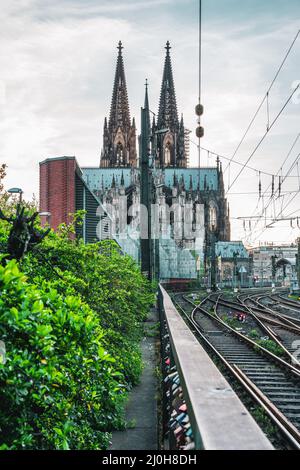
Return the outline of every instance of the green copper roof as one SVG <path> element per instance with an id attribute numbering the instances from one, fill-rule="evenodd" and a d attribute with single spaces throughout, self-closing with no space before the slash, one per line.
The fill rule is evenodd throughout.
<path id="1" fill-rule="evenodd" d="M 110 188 L 113 180 L 113 176 L 115 177 L 115 181 L 116 185 L 120 185 L 122 176 L 123 173 L 125 187 L 130 186 L 131 182 L 131 168 L 96 168 L 82 168 L 83 178 L 86 183 L 92 191 L 101 189 L 103 184 L 105 188 Z"/>
<path id="2" fill-rule="evenodd" d="M 246 258 L 250 257 L 245 247 L 242 242 L 243 241 L 220 241 L 216 243 L 215 248 L 216 252 L 216 256 L 220 256 L 223 258 L 233 258 L 234 254 L 234 253 L 238 253 L 236 258 Z"/>
<path id="3" fill-rule="evenodd" d="M 165 174 L 165 182 L 166 186 L 173 186 L 174 171 L 178 181 L 183 176 L 186 189 L 189 189 L 190 185 L 190 180 L 192 176 L 193 189 L 197 189 L 200 174 L 200 190 L 204 190 L 204 182 L 206 178 L 206 184 L 208 189 L 214 190 L 218 190 L 218 172 L 216 168 L 201 168 L 200 170 L 197 168 L 167 168 L 164 170 Z"/>
<path id="4" fill-rule="evenodd" d="M 204 191 L 204 181 L 206 181 L 206 188 L 212 190 L 218 190 L 218 172 L 216 168 L 200 168 L 200 172 L 198 168 L 167 168 L 163 170 L 165 177 L 165 185 L 172 187 L 174 180 L 174 172 L 178 181 L 183 177 L 186 189 L 190 189 L 190 182 L 192 178 L 193 189 L 196 190 L 197 188 L 200 174 L 200 189 Z M 131 168 L 110 168 L 88 167 L 86 168 L 81 168 L 83 175 L 83 179 L 92 191 L 101 189 L 103 184 L 105 189 L 111 187 L 114 174 L 116 185 L 120 184 L 122 175 L 123 173 L 125 188 L 131 185 Z M 139 171 L 137 168 L 135 171 Z"/>

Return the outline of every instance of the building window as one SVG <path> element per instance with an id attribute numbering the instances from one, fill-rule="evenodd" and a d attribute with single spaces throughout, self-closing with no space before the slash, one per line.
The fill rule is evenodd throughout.
<path id="1" fill-rule="evenodd" d="M 164 158 L 165 166 L 170 166 L 171 162 L 171 153 L 170 144 L 168 143 L 165 148 L 164 153 Z"/>
<path id="2" fill-rule="evenodd" d="M 215 230 L 217 227 L 217 212 L 215 207 L 214 206 L 210 206 L 209 211 L 209 224 L 210 230 Z"/>
<path id="3" fill-rule="evenodd" d="M 124 162 L 123 147 L 121 143 L 118 143 L 117 146 L 117 161 L 120 165 L 124 164 Z"/>

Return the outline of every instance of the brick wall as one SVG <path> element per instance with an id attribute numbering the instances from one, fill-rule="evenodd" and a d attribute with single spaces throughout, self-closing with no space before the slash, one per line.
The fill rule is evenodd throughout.
<path id="1" fill-rule="evenodd" d="M 70 222 L 70 218 L 69 214 L 75 212 L 75 173 L 78 166 L 75 157 L 60 157 L 58 158 L 48 159 L 40 163 L 40 212 L 51 212 L 50 224 L 53 229 L 56 229 L 59 224 L 63 222 L 67 223 Z M 42 217 L 43 224 L 47 222 L 47 217 Z"/>

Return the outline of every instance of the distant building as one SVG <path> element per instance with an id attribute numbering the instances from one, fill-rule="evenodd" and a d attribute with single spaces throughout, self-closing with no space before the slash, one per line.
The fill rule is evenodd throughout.
<path id="1" fill-rule="evenodd" d="M 220 287 L 252 287 L 252 261 L 247 250 L 241 241 L 218 241 L 215 246 L 215 250 L 217 262 L 217 282 Z"/>
<path id="2" fill-rule="evenodd" d="M 249 253 L 253 261 L 253 276 L 256 285 L 271 285 L 273 278 L 272 266 L 275 266 L 275 280 L 279 282 L 285 282 L 289 284 L 297 276 L 296 271 L 296 263 L 297 245 L 295 244 L 278 245 L 272 244 L 267 244 L 249 249 Z"/>

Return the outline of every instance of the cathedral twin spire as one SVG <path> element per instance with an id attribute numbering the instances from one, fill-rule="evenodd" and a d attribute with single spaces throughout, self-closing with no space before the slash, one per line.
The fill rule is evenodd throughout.
<path id="1" fill-rule="evenodd" d="M 119 126 L 129 130 L 130 126 L 130 115 L 126 82 L 124 66 L 122 51 L 123 47 L 121 41 L 119 41 L 118 48 L 118 54 L 117 61 L 113 91 L 112 99 L 110 111 L 109 124 L 109 129 L 111 130 L 114 128 Z"/>
<path id="2" fill-rule="evenodd" d="M 162 129 L 163 127 L 168 128 L 171 130 L 175 130 L 178 126 L 178 119 L 176 97 L 173 77 L 171 61 L 170 52 L 171 47 L 169 41 L 167 41 L 165 49 L 166 49 L 166 54 L 163 73 L 160 98 L 159 109 L 157 121 L 157 126 Z"/>
<path id="3" fill-rule="evenodd" d="M 100 164 L 101 167 L 137 167 L 136 141 L 136 130 L 134 118 L 131 123 L 124 65 L 122 51 L 123 48 L 121 40 L 118 45 L 118 52 L 109 121 L 105 117 L 103 139 L 103 147 Z M 176 98 L 170 54 L 170 44 L 168 40 L 166 46 L 166 53 L 160 97 L 159 109 L 156 124 L 154 118 L 151 131 L 157 135 L 155 152 L 156 156 L 156 165 L 160 167 L 177 166 L 186 167 L 186 162 L 184 144 L 184 131 L 183 118 L 179 124 L 177 109 Z M 149 110 L 148 85 L 146 80 L 145 102 L 144 107 Z M 150 126 L 150 115 L 149 117 L 149 128 Z"/>
<path id="4" fill-rule="evenodd" d="M 136 166 L 137 162 L 136 141 L 136 128 L 134 118 L 131 123 L 124 65 L 122 53 L 123 46 L 119 40 L 117 62 L 113 90 L 109 121 L 105 117 L 103 137 L 103 149 L 101 154 L 100 167 L 127 167 Z"/>

